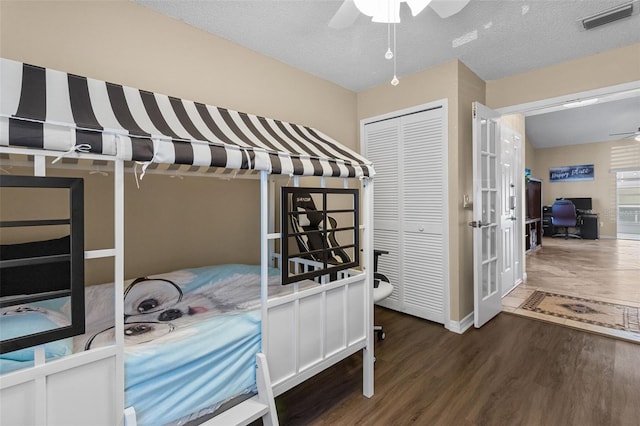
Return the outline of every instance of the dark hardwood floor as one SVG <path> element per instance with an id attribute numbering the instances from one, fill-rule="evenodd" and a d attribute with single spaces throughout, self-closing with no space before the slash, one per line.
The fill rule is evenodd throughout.
<path id="1" fill-rule="evenodd" d="M 461 335 L 447 331 L 440 325 L 376 306 L 376 324 L 384 324 L 387 339 L 376 343 L 375 394 L 370 400 L 362 396 L 361 354 L 354 355 L 275 399 L 281 425 L 433 425 L 579 425 L 583 426 L 640 425 L 640 345 L 614 339 L 539 321 L 502 313 L 480 329 L 471 329 Z"/>

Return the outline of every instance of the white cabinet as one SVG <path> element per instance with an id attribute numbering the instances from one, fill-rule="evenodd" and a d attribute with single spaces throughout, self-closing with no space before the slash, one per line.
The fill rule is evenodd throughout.
<path id="1" fill-rule="evenodd" d="M 376 171 L 374 191 L 374 248 L 389 251 L 379 259 L 378 269 L 389 278 L 394 287 L 392 295 L 378 304 L 386 307 L 444 324 L 447 300 L 445 291 L 448 287 L 448 260 L 447 115 L 445 102 L 429 109 L 403 113 L 399 116 L 365 120 L 363 127 L 363 147 L 367 158 L 373 162 Z"/>

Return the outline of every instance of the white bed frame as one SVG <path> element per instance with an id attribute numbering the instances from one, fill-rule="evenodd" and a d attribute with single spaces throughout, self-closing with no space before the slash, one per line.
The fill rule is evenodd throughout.
<path id="1" fill-rule="evenodd" d="M 262 349 L 266 357 L 273 396 L 279 395 L 352 354 L 363 349 L 363 394 L 370 398 L 374 392 L 373 317 L 372 218 L 373 182 L 367 179 L 362 181 L 362 263 L 363 269 L 344 272 L 343 279 L 307 289 L 299 288 L 295 283 L 293 293 L 278 298 L 268 299 L 267 273 L 270 262 L 277 258 L 272 247 L 281 234 L 274 233 L 275 184 L 263 170 L 260 174 L 261 217 L 261 257 Z M 114 345 L 75 354 L 45 363 L 43 349 L 36 348 L 35 366 L 0 376 L 0 425 L 66 425 L 92 426 L 135 425 L 135 418 L 129 410 L 125 419 L 124 384 L 124 345 L 123 320 L 117 320 L 115 326 L 116 341 Z M 85 251 L 85 259 L 114 257 L 115 313 L 117 319 L 123 318 L 124 251 L 124 162 L 112 157 L 92 154 L 72 153 L 67 158 L 114 161 L 114 199 L 115 248 Z M 46 176 L 45 158 L 58 157 L 61 153 L 0 146 L 0 153 L 34 156 L 34 176 Z M 321 186 L 325 186 L 325 178 L 321 178 Z M 294 185 L 298 186 L 298 179 L 294 178 Z M 301 265 L 308 261 L 299 260 Z"/>

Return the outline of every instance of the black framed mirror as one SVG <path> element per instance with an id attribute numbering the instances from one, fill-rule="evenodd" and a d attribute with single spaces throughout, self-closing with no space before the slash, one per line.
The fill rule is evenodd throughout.
<path id="1" fill-rule="evenodd" d="M 19 176 L 1 175 L 0 180 L 0 271 L 0 353 L 7 353 L 85 333 L 84 282 L 84 181 L 80 178 Z"/>

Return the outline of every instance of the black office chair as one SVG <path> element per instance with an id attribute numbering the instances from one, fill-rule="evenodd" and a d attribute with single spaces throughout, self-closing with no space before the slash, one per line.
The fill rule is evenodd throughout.
<path id="1" fill-rule="evenodd" d="M 326 229 L 329 231 L 325 242 L 322 231 L 325 226 L 322 213 L 317 211 L 314 201 L 309 193 L 299 193 L 292 198 L 292 210 L 299 213 L 290 216 L 292 228 L 296 234 L 296 240 L 301 257 L 321 262 L 325 261 L 330 264 L 350 263 L 352 258 L 341 248 L 335 237 L 335 230 L 338 222 L 332 217 L 327 217 L 328 224 Z M 381 254 L 388 254 L 388 251 L 374 250 L 374 281 L 373 302 L 376 303 L 392 294 L 393 288 L 388 279 L 384 274 L 377 272 L 378 259 Z M 381 326 L 373 326 L 379 340 L 383 340 L 386 336 Z M 302 230 L 306 233 L 301 234 Z"/>
<path id="2" fill-rule="evenodd" d="M 314 201 L 309 193 L 300 193 L 293 196 L 292 201 L 292 210 L 299 212 L 290 216 L 292 228 L 296 234 L 296 240 L 300 253 L 301 257 L 317 261 L 335 265 L 342 263 L 349 263 L 351 260 L 349 256 L 340 246 L 336 239 L 334 230 L 337 226 L 337 221 L 332 217 L 327 217 L 328 225 L 323 222 L 323 214 L 317 210 Z M 327 241 L 324 241 L 324 236 L 323 232 L 325 228 L 329 231 L 327 234 Z M 300 233 L 305 231 L 305 235 Z M 330 248 L 330 250 L 325 250 L 325 248 Z"/>
<path id="3" fill-rule="evenodd" d="M 390 283 L 389 279 L 383 274 L 378 271 L 378 259 L 380 255 L 386 254 L 390 253 L 387 251 L 374 249 L 374 284 L 373 301 L 376 303 L 390 296 L 393 291 L 393 287 Z M 377 334 L 378 340 L 385 340 L 386 335 L 381 325 L 374 325 L 374 330 Z"/>
<path id="4" fill-rule="evenodd" d="M 552 209 L 552 214 L 551 218 L 553 227 L 565 227 L 565 233 L 557 233 L 552 236 L 557 237 L 563 236 L 566 240 L 570 237 L 575 238 L 581 238 L 581 236 L 577 234 L 569 234 L 569 227 L 577 227 L 579 220 L 575 206 L 570 200 L 559 199 L 554 202 Z"/>

